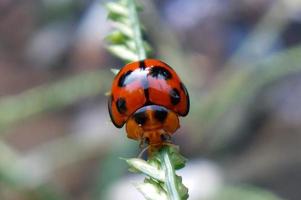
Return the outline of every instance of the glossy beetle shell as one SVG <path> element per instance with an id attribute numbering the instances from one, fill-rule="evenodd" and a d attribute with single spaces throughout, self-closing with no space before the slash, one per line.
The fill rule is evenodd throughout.
<path id="1" fill-rule="evenodd" d="M 113 123 L 116 127 L 120 128 L 127 122 L 127 133 L 130 138 L 139 140 L 145 136 L 145 131 L 151 127 L 151 124 L 157 124 L 158 129 L 162 132 L 166 132 L 171 135 L 179 126 L 178 119 L 175 119 L 175 116 L 186 116 L 189 111 L 189 98 L 187 90 L 174 70 L 168 65 L 160 60 L 152 59 L 146 59 L 144 60 L 130 63 L 124 66 L 115 77 L 112 86 L 111 95 L 109 99 L 108 106 L 111 119 Z M 135 119 L 136 113 L 140 108 L 140 114 L 144 107 L 143 113 L 146 117 L 144 124 Z M 175 125 L 169 125 L 169 127 L 174 127 L 164 131 L 163 127 L 168 127 L 168 123 L 175 123 Z M 161 115 L 161 119 L 153 117 L 162 113 L 164 109 L 164 117 Z M 142 127 L 142 129 L 138 131 L 140 135 L 137 135 L 137 127 Z M 150 130 L 154 132 L 156 128 Z M 134 127 L 134 121 L 136 124 Z"/>

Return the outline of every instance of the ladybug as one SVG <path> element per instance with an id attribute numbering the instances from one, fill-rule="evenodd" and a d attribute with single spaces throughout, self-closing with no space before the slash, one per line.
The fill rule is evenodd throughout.
<path id="1" fill-rule="evenodd" d="M 152 146 L 162 146 L 180 126 L 178 116 L 186 116 L 189 111 L 189 96 L 186 88 L 176 73 L 168 64 L 156 59 L 146 59 L 139 61 L 133 62 L 126 65 L 121 69 L 114 79 L 112 85 L 111 95 L 108 102 L 108 108 L 111 119 L 113 123 L 117 128 L 121 128 L 126 122 L 126 130 L 128 138 L 140 141 L 141 144 L 146 143 Z"/>

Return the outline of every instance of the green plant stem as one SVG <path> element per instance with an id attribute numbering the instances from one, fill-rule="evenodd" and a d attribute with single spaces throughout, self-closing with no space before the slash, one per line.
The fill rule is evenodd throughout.
<path id="1" fill-rule="evenodd" d="M 137 52 L 138 58 L 139 60 L 143 60 L 146 59 L 146 52 L 143 43 L 142 35 L 141 30 L 140 23 L 137 11 L 137 7 L 134 1 L 135 0 L 128 0 L 130 11 L 129 17 L 132 24 L 133 29 L 134 33 L 134 40 Z"/>
<path id="2" fill-rule="evenodd" d="M 151 200 L 160 199 L 179 200 L 188 198 L 188 190 L 182 183 L 181 178 L 177 177 L 175 173 L 175 169 L 178 169 L 177 163 L 183 168 L 185 164 L 185 160 L 180 156 L 178 151 L 170 150 L 170 146 L 168 147 L 164 147 L 153 155 L 146 161 L 137 158 L 129 159 L 127 161 L 133 171 L 140 171 L 148 176 L 143 183 L 136 186 L 139 191 L 143 194 L 145 198 Z M 121 35 L 121 40 L 114 39 L 114 35 L 110 35 L 111 46 L 107 47 L 111 50 L 111 52 L 120 58 L 127 61 L 134 61 L 146 59 L 146 52 L 145 43 L 142 37 L 142 32 L 139 19 L 137 7 L 135 0 L 126 0 L 122 2 L 130 12 L 117 12 L 118 4 L 115 4 L 115 10 L 112 6 L 109 10 L 109 15 L 114 22 L 118 22 L 125 26 L 128 31 L 126 32 L 118 26 Z M 113 15 L 119 16 L 119 18 L 112 18 Z M 160 185 L 165 184 L 164 188 Z M 129 13 L 125 14 L 122 13 Z"/>
<path id="3" fill-rule="evenodd" d="M 171 199 L 172 200 L 181 200 L 179 193 L 177 189 L 177 185 L 176 180 L 175 170 L 170 158 L 170 154 L 168 150 L 169 149 L 165 147 L 161 149 L 160 154 L 162 165 L 165 172 L 165 184 L 167 189 L 168 195 Z"/>

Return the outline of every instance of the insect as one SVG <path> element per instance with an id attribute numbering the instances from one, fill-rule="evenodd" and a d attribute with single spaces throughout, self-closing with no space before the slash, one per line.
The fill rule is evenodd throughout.
<path id="1" fill-rule="evenodd" d="M 146 143 L 153 147 L 162 145 L 171 138 L 171 136 L 180 126 L 178 116 L 186 116 L 189 111 L 189 96 L 186 88 L 174 70 L 168 64 L 156 59 L 145 59 L 145 60 L 133 62 L 126 65 L 121 69 L 114 79 L 112 85 L 111 95 L 108 102 L 108 107 L 111 119 L 113 123 L 117 128 L 121 128 L 126 122 L 126 130 L 128 138 L 140 141 L 142 144 Z"/>

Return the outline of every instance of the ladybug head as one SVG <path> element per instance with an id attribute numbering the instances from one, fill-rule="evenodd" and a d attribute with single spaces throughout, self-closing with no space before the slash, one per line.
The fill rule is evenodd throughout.
<path id="1" fill-rule="evenodd" d="M 154 105 L 149 105 L 143 107 L 139 109 L 130 117 L 126 123 L 126 128 L 127 134 L 129 138 L 143 140 L 150 144 L 151 146 L 155 146 L 163 144 L 166 140 L 166 136 L 169 136 L 175 132 L 179 127 L 179 122 L 178 115 L 174 112 L 162 106 Z"/>

